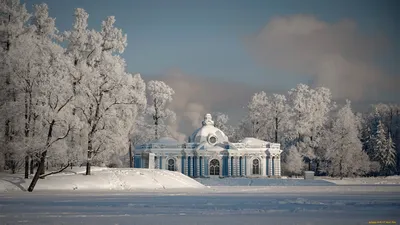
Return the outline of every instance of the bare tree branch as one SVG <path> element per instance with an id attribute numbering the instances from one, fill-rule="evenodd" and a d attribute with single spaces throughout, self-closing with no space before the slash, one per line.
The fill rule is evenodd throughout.
<path id="1" fill-rule="evenodd" d="M 66 138 L 71 130 L 71 126 L 69 124 L 68 127 L 67 131 L 65 135 L 61 137 L 59 137 L 53 141 L 48 144 L 48 146 L 46 146 L 46 148 L 47 150 L 50 146 L 51 148 L 51 145 L 58 141 Z"/>
<path id="2" fill-rule="evenodd" d="M 38 178 L 42 179 L 50 175 L 56 174 L 62 172 L 63 171 L 70 166 L 70 164 L 69 162 L 66 166 L 57 171 L 52 172 L 47 174 L 42 175 Z"/>

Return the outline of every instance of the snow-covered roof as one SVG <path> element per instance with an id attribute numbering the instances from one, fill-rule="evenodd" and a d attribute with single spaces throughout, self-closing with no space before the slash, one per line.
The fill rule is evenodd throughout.
<path id="1" fill-rule="evenodd" d="M 149 144 L 153 144 L 168 145 L 176 145 L 180 143 L 175 139 L 170 137 L 163 137 L 161 138 L 160 138 L 149 143 Z"/>
<path id="2" fill-rule="evenodd" d="M 238 142 L 249 145 L 266 145 L 268 142 L 255 138 L 249 137 L 247 137 L 243 139 Z"/>
<path id="3" fill-rule="evenodd" d="M 191 143 L 195 143 L 210 142 L 210 139 L 213 143 L 214 139 L 216 141 L 212 144 L 221 143 L 226 143 L 228 142 L 228 138 L 224 133 L 224 132 L 214 126 L 214 122 L 213 122 L 210 114 L 206 114 L 206 115 L 203 122 L 202 123 L 203 126 L 195 131 L 189 138 L 188 142 Z M 214 137 L 215 139 L 212 138 Z"/>

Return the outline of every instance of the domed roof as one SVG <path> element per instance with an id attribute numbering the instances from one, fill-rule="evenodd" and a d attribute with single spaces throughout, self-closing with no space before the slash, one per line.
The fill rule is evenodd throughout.
<path id="1" fill-rule="evenodd" d="M 203 126 L 195 131 L 189 138 L 188 142 L 194 143 L 198 143 L 207 142 L 213 145 L 217 144 L 218 143 L 224 143 L 228 142 L 228 138 L 224 133 L 224 132 L 214 126 L 214 122 L 212 120 L 211 114 L 206 114 L 202 123 Z"/>

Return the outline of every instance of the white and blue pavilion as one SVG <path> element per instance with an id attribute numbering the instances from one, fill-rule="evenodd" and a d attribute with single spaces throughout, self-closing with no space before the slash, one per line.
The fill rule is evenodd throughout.
<path id="1" fill-rule="evenodd" d="M 279 143 L 272 143 L 254 138 L 245 138 L 238 143 L 230 143 L 226 135 L 219 129 L 215 127 L 210 114 L 206 114 L 202 126 L 191 135 L 187 143 L 180 143 L 173 138 L 165 137 L 159 139 L 143 145 L 135 146 L 134 159 L 134 168 L 166 169 L 180 172 L 191 177 L 211 177 L 215 176 L 222 177 L 280 177 L 281 173 L 281 166 L 280 155 L 282 151 Z"/>

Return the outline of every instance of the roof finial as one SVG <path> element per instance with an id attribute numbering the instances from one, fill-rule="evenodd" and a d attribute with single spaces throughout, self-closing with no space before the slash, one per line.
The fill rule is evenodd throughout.
<path id="1" fill-rule="evenodd" d="M 210 125 L 214 126 L 214 120 L 213 122 L 211 114 L 207 113 L 204 117 L 204 121 L 203 119 L 202 124 L 203 126 Z"/>

